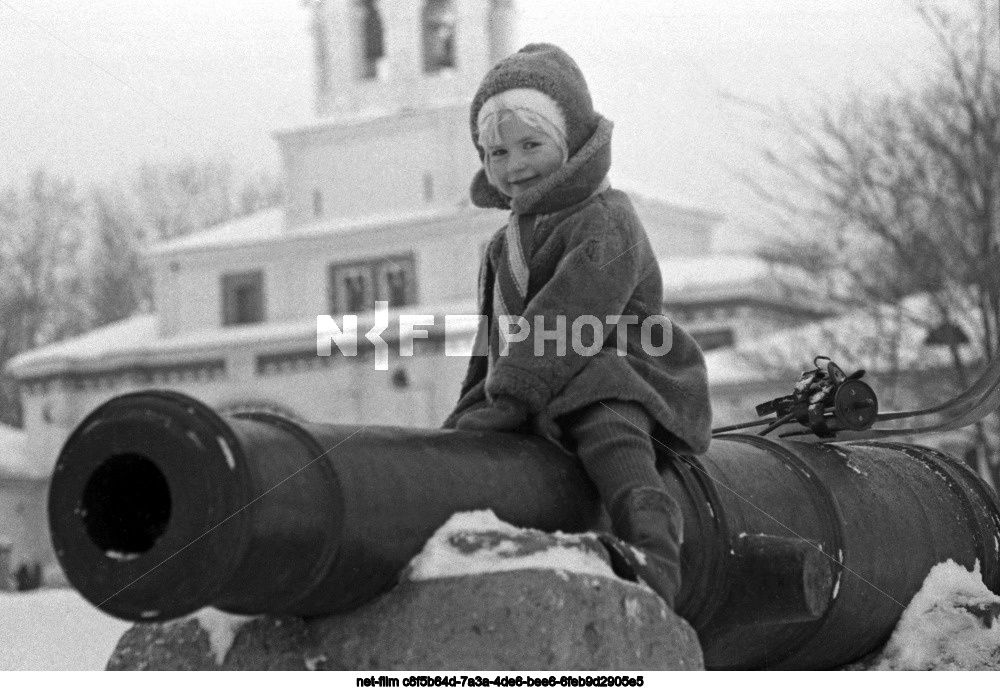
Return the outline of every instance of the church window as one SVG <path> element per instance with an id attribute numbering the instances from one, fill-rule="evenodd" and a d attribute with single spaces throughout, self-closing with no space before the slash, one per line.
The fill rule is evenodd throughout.
<path id="1" fill-rule="evenodd" d="M 381 17 L 375 0 L 358 0 L 358 43 L 360 48 L 358 77 L 362 79 L 374 79 L 378 77 L 378 66 L 384 55 L 384 32 Z"/>
<path id="2" fill-rule="evenodd" d="M 426 0 L 423 12 L 422 22 L 423 34 L 423 68 L 425 73 L 434 73 L 447 68 L 455 67 L 455 35 L 456 15 L 454 7 L 454 0 Z"/>
<path id="3" fill-rule="evenodd" d="M 356 314 L 372 310 L 376 301 L 387 301 L 390 308 L 414 304 L 416 297 L 413 256 L 397 256 L 368 261 L 346 264 L 334 264 L 329 267 L 329 301 L 331 314 Z"/>
<path id="4" fill-rule="evenodd" d="M 256 271 L 233 274 L 222 275 L 223 314 L 223 325 L 232 325 L 258 323 L 264 321 L 264 290 L 263 271 Z"/>
<path id="5" fill-rule="evenodd" d="M 413 260 L 409 257 L 403 258 L 401 257 L 379 263 L 376 267 L 376 299 L 388 301 L 389 307 L 397 307 L 412 304 L 414 300 L 413 277 Z"/>

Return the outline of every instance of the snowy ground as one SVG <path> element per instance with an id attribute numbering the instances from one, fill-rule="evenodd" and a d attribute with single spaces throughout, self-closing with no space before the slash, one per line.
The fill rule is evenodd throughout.
<path id="1" fill-rule="evenodd" d="M 102 670 L 121 635 L 131 624 L 101 613 L 71 589 L 47 589 L 21 593 L 0 593 L 0 670 Z"/>
<path id="2" fill-rule="evenodd" d="M 890 640 L 880 655 L 857 669 L 893 670 L 1000 670 L 1000 596 L 991 592 L 983 583 L 978 567 L 971 573 L 950 560 L 934 567 L 925 579 L 922 589 L 916 594 L 903 614 Z"/>
<path id="3" fill-rule="evenodd" d="M 910 670 L 944 669 L 957 670 L 1000 670 L 1000 596 L 987 590 L 978 571 L 970 572 L 950 561 L 934 567 L 904 613 L 891 640 L 881 654 L 853 669 Z M 0 593 L 0 670 L 101 670 L 128 624 L 103 614 L 70 589 L 51 589 L 24 593 Z M 606 565 L 587 550 L 575 536 L 551 536 L 533 531 L 524 531 L 499 521 L 491 512 L 472 512 L 457 515 L 439 530 L 409 567 L 408 576 L 414 580 L 523 568 L 550 568 L 555 570 L 610 575 Z M 209 632 L 216 654 L 224 656 L 238 627 L 247 619 L 205 609 L 196 615 L 201 626 Z M 468 548 L 470 536 L 478 536 L 479 544 L 475 551 Z"/>

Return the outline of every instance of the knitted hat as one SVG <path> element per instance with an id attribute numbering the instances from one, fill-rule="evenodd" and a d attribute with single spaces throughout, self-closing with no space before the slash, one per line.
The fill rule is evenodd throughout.
<path id="1" fill-rule="evenodd" d="M 496 94 L 513 89 L 535 89 L 551 97 L 559 106 L 565 118 L 566 134 L 569 156 L 575 154 L 592 135 L 600 119 L 599 115 L 594 111 L 592 101 L 584 76 L 575 62 L 565 51 L 552 44 L 538 43 L 528 45 L 494 65 L 484 77 L 473 99 L 471 110 L 471 129 L 473 141 L 482 160 L 485 154 L 479 143 L 478 118 L 480 110 L 486 101 Z"/>

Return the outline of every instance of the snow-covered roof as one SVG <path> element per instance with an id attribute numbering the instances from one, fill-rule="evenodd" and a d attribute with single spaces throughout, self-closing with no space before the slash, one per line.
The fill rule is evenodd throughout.
<path id="1" fill-rule="evenodd" d="M 900 306 L 886 306 L 870 311 L 859 311 L 778 331 L 761 338 L 743 342 L 733 347 L 714 350 L 706 354 L 710 384 L 733 384 L 772 380 L 776 371 L 797 372 L 813 368 L 812 361 L 816 355 L 831 356 L 846 370 L 864 369 L 870 372 L 918 371 L 952 366 L 951 353 L 947 347 L 926 344 L 928 329 L 935 322 L 924 295 L 906 299 Z M 970 342 L 957 346 L 966 363 L 975 363 L 980 357 L 974 325 L 967 320 L 957 320 L 970 337 Z M 913 316 L 927 314 L 926 323 L 919 323 Z"/>
<path id="2" fill-rule="evenodd" d="M 22 353 L 9 361 L 5 368 L 16 378 L 23 379 L 67 372 L 85 372 L 146 365 L 171 364 L 191 360 L 228 349 L 259 348 L 263 345 L 278 347 L 299 346 L 312 349 L 316 346 L 317 326 L 316 317 L 304 319 L 195 330 L 164 337 L 159 336 L 159 320 L 157 314 L 142 314 L 99 328 L 80 336 Z M 431 305 L 418 305 L 389 310 L 389 327 L 382 337 L 390 342 L 399 313 L 436 315 L 435 327 L 444 328 L 443 315 L 470 315 L 468 319 L 452 321 L 449 325 L 461 331 L 475 332 L 476 304 L 471 300 Z M 375 312 L 358 314 L 358 333 L 363 334 L 375 324 Z"/>
<path id="3" fill-rule="evenodd" d="M 715 299 L 736 296 L 769 296 L 776 294 L 770 282 L 773 277 L 771 269 L 766 262 L 752 255 L 732 254 L 713 254 L 708 256 L 670 258 L 659 262 L 663 281 L 665 300 L 678 299 Z"/>
<path id="4" fill-rule="evenodd" d="M 660 185 L 652 185 L 647 182 L 633 179 L 614 173 L 611 178 L 612 186 L 625 192 L 636 206 L 657 206 L 702 215 L 709 219 L 717 222 L 722 220 L 725 216 L 709 210 L 703 206 L 673 190 L 665 191 Z"/>
<path id="5" fill-rule="evenodd" d="M 714 386 L 734 384 L 748 384 L 754 382 L 766 382 L 772 380 L 773 376 L 764 368 L 755 366 L 744 350 L 730 347 L 726 348 L 714 349 L 705 353 L 706 366 L 710 388 Z"/>
<path id="6" fill-rule="evenodd" d="M 381 230 L 391 226 L 403 226 L 421 224 L 464 216 L 484 216 L 495 212 L 464 206 L 368 214 L 362 217 L 325 219 L 311 223 L 286 227 L 283 208 L 273 208 L 153 246 L 148 252 L 150 256 L 164 255 L 190 251 L 242 246 L 372 230 Z"/>
<path id="7" fill-rule="evenodd" d="M 112 323 L 79 336 L 28 351 L 15 356 L 6 364 L 5 369 L 18 378 L 47 374 L 52 368 L 69 369 L 77 362 L 102 360 L 106 363 L 113 363 L 122 353 L 139 351 L 142 347 L 149 347 L 157 341 L 158 319 L 156 314 L 143 314 Z"/>
<path id="8" fill-rule="evenodd" d="M 272 208 L 175 239 L 162 242 L 155 245 L 147 252 L 151 255 L 166 254 L 197 248 L 232 246 L 268 241 L 280 237 L 284 226 L 284 213 L 282 208 Z"/>
<path id="9" fill-rule="evenodd" d="M 24 431 L 4 424 L 0 424 L 0 478 L 15 478 L 38 479 L 47 477 L 48 473 L 40 471 L 34 464 L 28 463 L 26 448 L 26 435 Z"/>
<path id="10" fill-rule="evenodd" d="M 479 216 L 496 215 L 498 211 L 482 209 L 463 204 L 449 207 L 372 213 L 357 217 L 332 218 L 290 227 L 286 226 L 284 209 L 280 207 L 269 209 L 178 238 L 159 243 L 148 250 L 150 257 L 182 252 L 240 246 L 370 230 L 379 230 L 391 226 L 401 226 L 439 221 L 464 216 Z M 657 209 L 698 215 L 713 223 L 720 221 L 723 217 L 686 200 L 662 197 L 661 193 L 636 191 L 636 186 L 630 182 L 625 190 L 640 209 Z"/>

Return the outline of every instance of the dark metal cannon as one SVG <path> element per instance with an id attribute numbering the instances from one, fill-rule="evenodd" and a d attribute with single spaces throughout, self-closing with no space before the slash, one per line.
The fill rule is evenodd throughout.
<path id="1" fill-rule="evenodd" d="M 223 418 L 192 398 L 173 392 L 143 392 L 115 398 L 91 413 L 69 438 L 58 460 L 51 484 L 49 510 L 54 547 L 71 583 L 91 602 L 113 616 L 138 621 L 164 621 L 209 605 L 234 613 L 318 615 L 350 610 L 392 586 L 400 570 L 453 512 L 489 507 L 510 524 L 547 530 L 582 531 L 598 527 L 603 517 L 595 492 L 576 460 L 540 438 L 510 434 L 298 423 L 270 414 L 242 414 Z M 816 444 L 736 434 L 716 436 L 708 454 L 682 458 L 663 445 L 660 455 L 661 473 L 684 510 L 683 586 L 676 609 L 698 630 L 708 668 L 828 668 L 861 657 L 884 641 L 932 565 L 950 558 L 970 569 L 978 561 L 987 586 L 1000 591 L 1000 506 L 995 495 L 964 465 L 930 448 L 882 442 Z"/>

